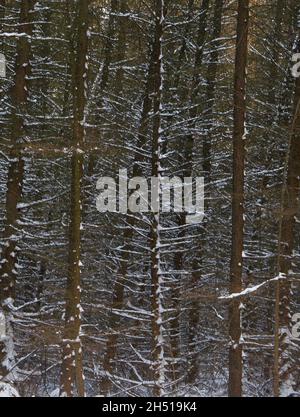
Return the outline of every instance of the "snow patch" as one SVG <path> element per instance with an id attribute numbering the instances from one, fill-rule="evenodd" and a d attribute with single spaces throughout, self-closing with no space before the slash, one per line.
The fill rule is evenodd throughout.
<path id="1" fill-rule="evenodd" d="M 0 382 L 0 398 L 7 397 L 19 397 L 19 395 L 16 389 L 9 384 L 7 383 Z"/>

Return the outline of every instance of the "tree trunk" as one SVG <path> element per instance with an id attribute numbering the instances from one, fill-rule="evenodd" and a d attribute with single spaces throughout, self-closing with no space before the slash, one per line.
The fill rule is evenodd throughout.
<path id="1" fill-rule="evenodd" d="M 75 149 L 72 156 L 71 163 L 72 170 L 71 185 L 71 207 L 69 233 L 69 248 L 68 271 L 67 285 L 65 298 L 66 302 L 65 309 L 65 325 L 63 345 L 63 353 L 61 375 L 61 395 L 71 397 L 75 395 L 75 386 L 76 384 L 78 396 L 84 396 L 85 394 L 80 333 L 81 325 L 81 309 L 80 305 L 81 293 L 81 244 L 82 192 L 81 187 L 83 172 L 83 153 L 82 149 L 84 142 L 85 133 L 84 124 L 84 113 L 86 102 L 86 96 L 85 85 L 87 76 L 88 26 L 88 8 L 89 2 L 86 0 L 80 0 L 78 5 L 76 61 L 73 73 L 73 145 Z"/>
<path id="2" fill-rule="evenodd" d="M 290 281 L 293 267 L 292 258 L 294 246 L 295 221 L 299 208 L 300 172 L 300 78 L 297 78 L 295 86 L 293 117 L 290 134 L 289 146 L 286 163 L 284 183 L 282 193 L 282 200 L 281 215 L 278 248 L 278 275 L 280 278 L 276 284 L 275 309 L 275 333 L 274 356 L 274 395 L 279 396 L 288 395 L 288 390 L 292 389 L 291 372 L 291 352 L 289 352 L 289 338 L 291 322 L 290 310 L 291 292 L 291 283 Z M 300 44 L 299 37 L 300 31 L 298 27 L 298 38 L 295 52 L 300 52 Z"/>
<path id="3" fill-rule="evenodd" d="M 122 259 L 118 268 L 116 276 L 117 277 L 113 288 L 111 312 L 111 316 L 109 326 L 110 333 L 107 340 L 103 365 L 105 373 L 102 383 L 102 395 L 107 396 L 111 388 L 111 375 L 114 369 L 114 362 L 117 352 L 117 343 L 119 334 L 117 329 L 120 322 L 120 317 L 114 314 L 114 310 L 122 308 L 124 296 L 124 285 L 123 281 L 126 277 L 128 268 L 129 253 L 132 243 L 134 233 L 135 217 L 128 217 L 128 224 L 124 233 L 124 240 L 125 244 Z M 147 132 L 149 121 L 149 116 L 152 106 L 151 95 L 153 91 L 154 65 L 154 43 L 153 45 L 147 75 L 143 101 L 136 148 L 142 150 L 147 140 Z M 144 158 L 138 151 L 135 155 L 132 172 L 132 177 L 143 176 L 141 165 Z"/>
<path id="4" fill-rule="evenodd" d="M 104 60 L 100 78 L 99 83 L 99 90 L 100 92 L 98 101 L 97 99 L 97 104 L 99 108 L 101 114 L 102 110 L 101 109 L 103 105 L 103 95 L 107 87 L 109 82 L 110 68 L 112 60 L 115 45 L 113 38 L 115 34 L 116 28 L 116 14 L 118 11 L 120 0 L 111 0 L 110 8 L 109 17 L 106 36 L 106 40 L 104 48 Z M 88 176 L 92 177 L 95 167 L 97 160 L 97 156 L 93 154 L 89 156 L 88 169 Z"/>
<path id="5" fill-rule="evenodd" d="M 34 7 L 35 1 L 31 0 L 22 0 L 20 6 L 20 15 L 18 29 L 18 33 L 26 33 L 29 37 L 21 36 L 18 39 L 17 48 L 16 67 L 15 78 L 11 93 L 12 95 L 12 101 L 11 136 L 10 140 L 11 144 L 9 157 L 10 161 L 7 183 L 6 202 L 6 217 L 4 234 L 5 246 L 2 252 L 0 270 L 0 306 L 6 319 L 7 335 L 3 342 L 0 342 L 0 376 L 6 376 L 12 364 L 13 358 L 13 340 L 7 340 L 12 338 L 12 332 L 10 320 L 10 310 L 15 298 L 15 286 L 18 243 L 18 233 L 17 224 L 20 213 L 18 207 L 21 198 L 24 173 L 24 161 L 20 152 L 20 145 L 25 137 L 24 118 L 24 113 L 26 109 L 28 97 L 28 79 L 31 69 L 30 63 L 31 51 L 31 43 L 29 39 L 32 33 L 33 27 L 31 23 L 32 15 L 32 11 Z"/>
<path id="6" fill-rule="evenodd" d="M 210 182 L 211 168 L 211 150 L 213 122 L 213 109 L 215 97 L 216 82 L 218 67 L 219 51 L 220 41 L 219 39 L 221 34 L 222 20 L 223 0 L 216 0 L 215 3 L 213 23 L 213 40 L 212 51 L 210 55 L 210 60 L 208 68 L 207 81 L 206 102 L 208 106 L 205 112 L 205 115 L 208 121 L 207 128 L 207 135 L 205 135 L 203 145 L 203 171 L 207 186 Z"/>
<path id="7" fill-rule="evenodd" d="M 165 394 L 166 372 L 166 363 L 164 347 L 163 306 L 163 292 L 164 282 L 161 261 L 160 238 L 160 208 L 152 214 L 151 231 L 151 279 L 152 293 L 151 297 L 152 323 L 152 356 L 153 378 L 153 396 L 161 397 Z M 162 173 L 162 168 L 161 164 L 162 154 L 161 118 L 162 106 L 162 41 L 164 30 L 165 9 L 163 0 L 156 0 L 155 17 L 155 32 L 153 54 L 154 68 L 153 109 L 152 151 L 152 176 L 160 180 Z M 160 184 L 158 184 L 158 205 L 160 200 Z"/>
<path id="8" fill-rule="evenodd" d="M 248 31 L 249 9 L 249 0 L 238 0 L 238 7 L 236 49 L 235 64 L 234 87 L 234 116 L 233 139 L 233 183 L 232 206 L 232 242 L 230 272 L 230 289 L 231 293 L 239 293 L 242 289 L 243 242 L 244 216 L 244 177 L 245 155 L 245 130 L 246 102 L 245 98 L 247 57 L 248 51 Z M 229 306 L 229 335 L 230 339 L 229 356 L 229 376 L 228 395 L 231 397 L 238 397 L 242 396 L 242 355 L 241 332 L 240 300 L 232 300 Z"/>
<path id="9" fill-rule="evenodd" d="M 184 152 L 184 177 L 193 177 L 194 147 L 194 138 L 200 104 L 199 99 L 201 75 L 204 47 L 207 31 L 207 23 L 210 0 L 203 0 L 200 11 L 197 40 L 197 48 L 195 56 L 193 71 L 193 77 L 191 89 L 189 119 L 190 117 L 189 128 L 189 134 L 187 137 Z M 193 384 L 197 378 L 199 366 L 197 352 L 199 313 L 199 302 L 196 300 L 191 302 L 189 310 L 188 341 L 190 360 L 188 371 L 188 383 Z M 202 239 L 197 250 L 197 256 L 194 257 L 192 268 L 192 274 L 190 288 L 192 292 L 198 285 L 201 275 L 202 253 Z M 185 218 L 184 223 L 186 224 Z"/>

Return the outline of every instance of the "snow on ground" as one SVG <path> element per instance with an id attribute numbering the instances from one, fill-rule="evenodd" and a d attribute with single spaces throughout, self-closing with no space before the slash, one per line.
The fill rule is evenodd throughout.
<path id="1" fill-rule="evenodd" d="M 0 382 L 0 397 L 19 397 L 19 395 L 16 389 L 9 384 L 7 383 Z"/>

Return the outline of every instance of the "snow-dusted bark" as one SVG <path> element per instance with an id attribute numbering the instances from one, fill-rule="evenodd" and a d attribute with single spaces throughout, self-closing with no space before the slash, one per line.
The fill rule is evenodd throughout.
<path id="1" fill-rule="evenodd" d="M 243 250 L 244 244 L 244 189 L 245 175 L 244 171 L 245 167 L 245 138 L 246 133 L 245 129 L 246 113 L 246 75 L 248 48 L 249 0 L 238 0 L 237 29 L 234 83 L 234 115 L 233 138 L 233 179 L 232 202 L 232 240 L 230 274 L 230 291 L 233 293 L 240 292 L 242 287 Z M 228 392 L 229 396 L 236 397 L 242 396 L 242 352 L 241 305 L 239 300 L 233 300 L 229 306 L 229 335 L 230 339 L 229 354 L 229 379 Z"/>
<path id="2" fill-rule="evenodd" d="M 84 144 L 75 143 L 74 124 L 82 80 L 77 85 L 72 79 L 78 72 L 78 1 L 37 1 L 31 18 L 35 22 L 32 34 L 19 33 L 20 2 L 1 1 L 0 6 L 0 50 L 7 58 L 7 76 L 0 81 L 0 246 L 5 251 L 7 173 L 11 164 L 18 161 L 10 156 L 12 120 L 16 113 L 11 100 L 15 74 L 14 65 L 19 43 L 30 40 L 31 55 L 26 108 L 18 113 L 24 120 L 24 141 L 21 155 L 25 163 L 21 199 L 16 224 L 16 271 L 15 300 L 6 297 L 0 309 L 0 344 L 6 344 L 6 367 L 12 369 L 15 355 L 17 365 L 0 385 L 0 396 L 16 395 L 11 381 L 17 375 L 19 394 L 25 396 L 79 395 L 83 386 L 80 339 L 83 344 L 86 395 L 137 396 L 162 395 L 169 396 L 225 396 L 228 388 L 228 304 L 242 307 L 243 383 L 243 395 L 258 396 L 272 395 L 272 380 L 274 328 L 274 290 L 278 281 L 277 316 L 284 337 L 278 337 L 280 395 L 285 395 L 291 367 L 296 390 L 300 386 L 297 326 L 290 329 L 285 324 L 290 311 L 293 326 L 299 307 L 299 215 L 294 216 L 292 253 L 284 247 L 277 248 L 279 219 L 287 223 L 289 210 L 280 211 L 283 170 L 292 122 L 291 102 L 296 89 L 290 73 L 291 44 L 294 40 L 295 9 L 297 1 L 250 2 L 250 41 L 247 86 L 247 137 L 243 245 L 243 287 L 233 292 L 228 285 L 231 241 L 232 123 L 236 1 L 209 0 L 165 1 L 168 6 L 162 39 L 158 39 L 155 20 L 157 1 L 108 0 L 104 2 L 90 2 L 88 86 L 84 115 L 85 121 Z M 100 213 L 95 209 L 96 179 L 106 174 L 117 180 L 119 169 L 127 169 L 128 177 L 141 176 L 150 179 L 153 159 L 160 163 L 152 171 L 158 176 L 205 176 L 205 218 L 202 224 L 186 224 L 185 213 L 131 213 Z M 65 343 L 63 361 L 66 389 L 59 387 L 62 339 Z M 163 44 L 163 72 L 158 64 L 161 52 L 158 43 Z M 93 164 L 83 170 L 81 155 Z M 78 278 L 85 280 L 83 293 L 77 284 Z M 65 279 L 69 274 L 68 291 L 64 299 Z M 80 320 L 80 304 L 84 310 L 84 322 Z M 277 268 L 277 252 L 283 267 Z M 288 269 L 288 280 L 282 272 L 278 269 Z M 84 42 L 80 56 L 85 59 Z M 288 281 L 292 284 L 293 294 L 288 289 Z M 68 199 L 72 185 L 73 200 Z M 235 237 L 240 236 L 241 222 Z M 284 230 L 280 239 L 287 240 Z M 70 237 L 67 232 L 71 218 Z"/>
<path id="3" fill-rule="evenodd" d="M 203 69 L 203 64 L 204 48 L 207 37 L 207 24 L 209 12 L 210 0 L 202 0 L 201 7 L 199 13 L 199 17 L 197 33 L 197 42 L 194 60 L 192 84 L 190 91 L 191 91 L 189 99 L 190 103 L 189 114 L 189 133 L 186 138 L 185 142 L 184 159 L 184 177 L 192 177 L 195 172 L 193 168 L 195 161 L 195 139 L 197 124 L 197 118 L 203 109 L 201 101 L 201 84 Z M 188 383 L 194 384 L 198 376 L 199 366 L 198 348 L 199 324 L 200 313 L 199 308 L 199 301 L 196 299 L 191 302 L 189 314 L 188 341 L 190 360 L 188 372 Z M 201 279 L 201 267 L 203 255 L 203 245 L 204 239 L 198 237 L 197 242 L 197 253 L 193 260 L 191 282 L 191 291 L 197 288 Z M 183 224 L 186 224 L 186 220 L 184 217 Z M 184 269 L 184 264 L 181 268 Z"/>
<path id="4" fill-rule="evenodd" d="M 116 279 L 113 286 L 111 310 L 112 312 L 109 322 L 109 332 L 106 343 L 104 361 L 103 365 L 105 374 L 101 386 L 103 395 L 107 395 L 111 390 L 113 374 L 115 367 L 117 352 L 117 343 L 119 339 L 119 335 L 117 330 L 122 316 L 115 314 L 115 311 L 123 308 L 125 285 L 125 281 L 128 274 L 128 269 L 130 265 L 130 257 L 135 245 L 134 237 L 137 220 L 135 217 L 130 216 L 127 221 L 126 229 L 124 233 L 124 241 L 121 255 L 116 274 Z M 131 172 L 132 177 L 136 177 L 145 175 L 145 170 L 142 165 L 146 158 L 139 151 L 145 148 L 147 141 L 147 132 L 150 124 L 149 119 L 150 113 L 153 107 L 153 103 L 151 97 L 154 88 L 155 66 L 155 58 L 156 50 L 155 45 L 156 39 L 154 38 L 151 47 L 151 51 L 148 64 L 143 95 L 141 112 L 138 126 L 136 150 L 134 154 L 133 166 Z M 125 48 L 121 41 L 124 36 L 120 32 L 119 39 L 120 43 L 119 48 Z"/>
<path id="5" fill-rule="evenodd" d="M 203 171 L 207 185 L 209 185 L 211 172 L 211 152 L 213 137 L 213 111 L 216 92 L 216 83 L 218 71 L 218 61 L 220 54 L 220 39 L 222 24 L 222 13 L 224 4 L 223 0 L 215 1 L 214 9 L 213 24 L 213 36 L 209 60 L 207 76 L 206 104 L 205 117 L 207 121 L 207 133 L 204 138 L 203 149 Z"/>
<path id="6" fill-rule="evenodd" d="M 160 234 L 161 223 L 160 219 L 159 206 L 161 191 L 160 186 L 160 182 L 162 175 L 162 141 L 163 143 L 161 122 L 162 114 L 162 96 L 163 74 L 163 38 L 165 19 L 165 11 L 164 0 L 156 0 L 155 17 L 155 29 L 153 53 L 154 67 L 154 75 L 153 80 L 154 84 L 153 93 L 153 119 L 152 142 L 152 177 L 157 178 L 158 184 L 158 207 L 153 208 L 153 213 L 151 225 L 151 274 L 152 296 L 151 307 L 152 305 L 152 341 L 153 393 L 154 396 L 163 396 L 166 391 L 166 367 L 165 344 L 164 313 L 164 274 L 161 259 Z"/>
<path id="7" fill-rule="evenodd" d="M 0 335 L 0 376 L 5 377 L 9 374 L 10 368 L 13 366 L 14 360 L 12 318 L 12 309 L 15 298 L 15 290 L 17 255 L 19 249 L 18 244 L 19 235 L 17 223 L 20 216 L 20 211 L 18 205 L 21 201 L 24 172 L 24 160 L 20 151 L 20 146 L 26 139 L 25 118 L 28 101 L 28 79 L 31 69 L 30 61 L 31 55 L 31 44 L 30 39 L 33 29 L 32 20 L 35 1 L 31 0 L 21 0 L 20 5 L 18 32 L 27 36 L 19 36 L 17 43 L 15 75 L 13 85 L 11 90 L 12 106 L 12 110 L 10 124 L 10 136 L 9 167 L 8 172 L 5 211 L 6 216 L 4 234 L 5 244 L 1 254 L 0 275 L 0 302 L 1 314 L 5 316 L 6 331 L 4 335 Z"/>
<path id="8" fill-rule="evenodd" d="M 83 150 L 85 135 L 85 118 L 86 92 L 88 53 L 88 32 L 89 2 L 85 0 L 80 0 L 78 4 L 78 12 L 76 21 L 77 41 L 73 73 L 73 115 L 72 138 L 74 149 L 71 161 L 72 174 L 71 181 L 71 205 L 69 235 L 69 250 L 67 287 L 65 297 L 66 302 L 65 311 L 65 326 L 63 340 L 63 351 L 61 375 L 61 396 L 73 397 L 77 392 L 78 396 L 84 396 L 85 394 L 82 355 L 81 338 L 81 269 L 82 265 L 81 256 L 82 205 Z"/>
<path id="9" fill-rule="evenodd" d="M 95 90 L 96 88 L 98 93 L 97 100 L 97 104 L 100 108 L 104 105 L 103 100 L 103 94 L 108 86 L 110 75 L 110 68 L 112 63 L 115 46 L 115 39 L 117 30 L 116 25 L 118 9 L 120 8 L 120 0 L 111 0 L 110 3 L 108 20 L 106 32 L 105 36 L 104 57 L 103 62 L 100 69 L 95 82 Z M 96 161 L 97 163 L 97 156 L 93 153 L 89 154 L 88 170 L 88 175 L 92 176 L 94 172 Z M 123 51 L 125 51 L 125 45 L 123 45 Z"/>
<path id="10" fill-rule="evenodd" d="M 274 396 L 286 396 L 293 391 L 293 380 L 292 376 L 293 360 L 293 352 L 291 349 L 292 342 L 290 338 L 291 324 L 292 275 L 294 271 L 293 254 L 295 243 L 295 228 L 299 206 L 300 178 L 300 133 L 300 78 L 296 78 L 295 85 L 293 111 L 287 155 L 283 182 L 281 208 L 279 227 L 278 252 L 278 274 L 284 278 L 277 282 L 276 288 L 275 309 L 275 333 L 274 356 Z M 298 21 L 297 34 L 293 53 L 300 53 L 300 23 Z M 298 16 L 300 11 L 297 7 Z"/>

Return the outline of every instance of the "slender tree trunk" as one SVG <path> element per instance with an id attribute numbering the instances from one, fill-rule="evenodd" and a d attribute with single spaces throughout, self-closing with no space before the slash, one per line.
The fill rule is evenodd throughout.
<path id="1" fill-rule="evenodd" d="M 232 243 L 230 273 L 230 289 L 231 293 L 239 293 L 242 289 L 243 242 L 244 216 L 244 177 L 245 155 L 245 127 L 246 105 L 245 95 L 246 93 L 246 75 L 248 48 L 248 31 L 249 9 L 249 0 L 238 0 L 236 52 L 235 63 L 234 86 L 234 117 L 233 140 L 233 183 L 232 206 Z M 232 300 L 229 306 L 229 335 L 230 339 L 229 356 L 229 377 L 228 394 L 232 397 L 238 397 L 242 396 L 242 355 L 241 332 L 240 300 Z"/>
<path id="2" fill-rule="evenodd" d="M 194 145 L 194 139 L 197 120 L 196 120 L 200 110 L 200 102 L 199 102 L 201 75 L 204 48 L 207 32 L 207 23 L 210 0 L 203 0 L 200 11 L 197 39 L 197 46 L 194 63 L 193 72 L 193 77 L 191 89 L 189 119 L 190 117 L 189 128 L 189 134 L 186 139 L 186 143 L 184 151 L 184 177 L 193 177 Z M 187 382 L 193 384 L 197 378 L 199 366 L 197 354 L 198 329 L 199 317 L 199 302 L 196 300 L 191 302 L 189 310 L 188 341 L 190 359 Z M 192 268 L 191 287 L 191 291 L 196 288 L 201 277 L 202 251 L 202 240 L 199 244 L 197 256 L 194 257 Z M 184 223 L 186 224 L 185 218 Z"/>
<path id="3" fill-rule="evenodd" d="M 213 24 L 213 40 L 212 51 L 210 55 L 210 60 L 208 68 L 207 81 L 206 102 L 208 106 L 205 112 L 205 115 L 208 121 L 207 128 L 207 135 L 205 135 L 203 145 L 203 171 L 207 186 L 210 182 L 211 168 L 211 151 L 213 120 L 213 109 L 215 97 L 216 83 L 218 68 L 219 51 L 220 41 L 219 39 L 221 34 L 222 20 L 223 0 L 216 0 L 215 2 Z"/>
<path id="4" fill-rule="evenodd" d="M 10 162 L 7 182 L 6 205 L 6 215 L 4 235 L 5 245 L 2 252 L 0 270 L 0 308 L 6 319 L 7 336 L 4 340 L 0 342 L 0 375 L 3 376 L 7 375 L 12 364 L 13 358 L 13 346 L 10 309 L 15 299 L 15 283 L 16 275 L 18 230 L 17 225 L 20 213 L 18 207 L 21 198 L 24 173 L 24 160 L 21 155 L 20 150 L 20 146 L 25 135 L 24 119 L 28 98 L 28 79 L 31 69 L 30 63 L 31 51 L 31 43 L 30 38 L 33 29 L 32 20 L 32 11 L 34 7 L 35 1 L 31 0 L 22 0 L 20 4 L 20 15 L 18 29 L 18 33 L 26 33 L 27 36 L 19 36 L 17 46 L 16 70 L 14 84 L 11 91 L 12 97 L 11 140 L 10 154 L 9 156 Z"/>
<path id="5" fill-rule="evenodd" d="M 4 19 L 5 15 L 6 1 L 7 0 L 1 0 L 0 3 L 0 19 Z M 2 30 L 2 27 L 1 28 Z"/>
<path id="6" fill-rule="evenodd" d="M 293 268 L 292 258 L 294 245 L 295 221 L 299 208 L 300 172 L 300 78 L 296 78 L 295 87 L 293 117 L 290 135 L 289 146 L 286 163 L 285 175 L 282 196 L 282 202 L 278 249 L 278 275 L 281 279 L 276 284 L 275 309 L 274 375 L 274 396 L 283 396 L 288 394 L 288 390 L 292 389 L 291 370 L 291 353 L 289 350 L 289 338 L 291 322 L 290 312 L 291 290 L 291 273 Z M 298 27 L 298 35 L 296 49 L 295 53 L 300 51 L 300 43 L 299 39 L 300 31 Z"/>
<path id="7" fill-rule="evenodd" d="M 105 373 L 102 383 L 102 395 L 107 396 L 111 388 L 111 375 L 115 366 L 114 362 L 117 352 L 118 330 L 118 326 L 120 322 L 120 317 L 114 313 L 114 310 L 122 308 L 124 296 L 124 279 L 126 279 L 128 268 L 128 264 L 134 231 L 135 220 L 134 217 L 129 217 L 128 224 L 124 233 L 124 237 L 125 245 L 121 261 L 117 271 L 115 285 L 114 283 L 112 298 L 112 309 L 109 326 L 110 333 L 107 340 L 103 365 Z M 152 108 L 152 104 L 151 95 L 153 91 L 154 65 L 154 45 L 153 45 L 147 74 L 144 94 L 136 148 L 142 150 L 147 140 L 147 132 L 149 121 L 149 115 Z M 132 177 L 143 176 L 141 165 L 144 158 L 138 151 L 133 164 Z"/>
<path id="8" fill-rule="evenodd" d="M 160 236 L 160 209 L 159 206 L 157 212 L 154 211 L 152 218 L 151 231 L 151 276 L 152 294 L 151 298 L 152 322 L 152 344 L 153 378 L 153 396 L 161 397 L 165 394 L 166 372 L 166 365 L 164 340 L 163 313 L 163 294 L 164 280 L 161 261 Z M 162 154 L 161 116 L 162 108 L 162 41 L 164 30 L 165 9 L 163 0 L 156 0 L 155 19 L 155 36 L 153 52 L 154 69 L 153 108 L 152 152 L 152 177 L 157 178 L 159 182 L 162 175 L 162 168 L 161 164 Z M 158 206 L 160 199 L 160 184 L 158 184 Z"/>
<path id="9" fill-rule="evenodd" d="M 269 114 L 269 122 L 270 124 L 274 123 L 275 118 L 278 117 L 278 111 L 280 95 L 278 93 L 278 82 L 275 81 L 281 78 L 278 69 L 278 63 L 280 59 L 280 44 L 282 40 L 283 33 L 282 29 L 284 16 L 287 12 L 286 5 L 287 7 L 286 0 L 276 0 L 274 28 L 270 35 L 270 42 L 273 46 L 272 57 L 269 68 L 269 84 L 268 102 L 275 106 Z M 264 378 L 267 380 L 271 380 L 274 366 L 273 353 L 273 346 L 264 358 Z M 269 302 L 267 313 L 268 317 L 267 324 L 267 334 L 272 335 L 274 332 L 274 325 L 273 321 L 274 313 L 274 307 L 273 302 Z M 275 296 L 274 291 L 276 286 L 269 286 L 266 290 L 266 295 L 270 300 L 274 300 Z M 261 195 L 262 199 L 267 199 L 268 188 L 263 185 Z M 261 238 L 262 229 L 261 208 L 258 210 L 260 211 L 259 215 L 260 219 L 258 227 L 258 232 Z M 256 361 L 256 353 L 254 352 L 249 354 L 254 365 Z M 267 392 L 268 394 L 273 390 L 271 385 Z M 269 158 L 273 158 L 271 154 Z M 261 269 L 265 266 L 261 265 Z M 273 266 L 276 270 L 276 265 Z"/>
<path id="10" fill-rule="evenodd" d="M 197 47 L 195 55 L 194 65 L 193 70 L 193 77 L 191 89 L 190 102 L 190 112 L 189 116 L 190 120 L 189 125 L 189 130 L 190 132 L 186 140 L 185 153 L 185 169 L 186 173 L 192 174 L 193 149 L 194 143 L 194 132 L 196 124 L 196 119 L 199 112 L 200 103 L 199 102 L 199 96 L 201 85 L 200 86 L 201 78 L 201 70 L 203 57 L 204 45 L 206 37 L 206 32 L 208 12 L 209 8 L 210 0 L 203 0 L 202 5 L 200 11 L 200 15 L 198 27 L 197 42 Z"/>
<path id="11" fill-rule="evenodd" d="M 61 395 L 71 397 L 75 395 L 75 386 L 76 384 L 78 396 L 84 396 L 85 394 L 80 333 L 81 325 L 81 309 L 80 305 L 81 295 L 81 229 L 82 207 L 81 199 L 82 197 L 83 155 L 82 149 L 84 142 L 85 133 L 84 126 L 84 111 L 86 103 L 86 96 L 85 85 L 87 76 L 88 26 L 88 8 L 89 2 L 86 0 L 79 0 L 78 6 L 76 60 L 74 69 L 73 90 L 73 144 L 76 149 L 73 153 L 71 161 L 72 172 L 71 183 L 71 206 L 69 236 L 69 248 L 68 273 L 66 293 L 65 320 L 65 325 L 63 345 L 63 353 L 61 375 Z"/>
<path id="12" fill-rule="evenodd" d="M 179 100 L 183 100 L 187 97 L 188 91 L 188 86 L 181 83 L 181 78 L 183 74 L 182 67 L 185 62 L 187 51 L 187 40 L 189 39 L 191 30 L 191 25 L 188 23 L 186 26 L 180 49 L 178 56 L 177 62 L 175 68 L 172 68 L 174 76 L 173 77 L 173 81 L 171 85 L 174 90 L 175 88 L 177 92 L 180 85 L 181 90 L 179 96 Z M 195 0 L 188 0 L 188 9 L 186 15 L 186 21 L 189 22 L 191 21 L 195 12 L 194 7 L 195 9 Z"/>
<path id="13" fill-rule="evenodd" d="M 110 8 L 109 17 L 106 36 L 106 40 L 104 48 L 104 60 L 102 68 L 101 75 L 99 81 L 99 91 L 100 89 L 99 99 L 96 101 L 101 113 L 101 109 L 103 105 L 103 94 L 108 86 L 110 73 L 110 68 L 112 60 L 115 45 L 113 38 L 115 34 L 116 28 L 116 14 L 120 5 L 120 0 L 111 0 Z M 88 169 L 88 176 L 92 177 L 95 167 L 97 159 L 97 156 L 93 154 L 89 156 Z M 125 51 L 124 44 L 123 46 Z"/>
<path id="14" fill-rule="evenodd" d="M 128 19 L 125 14 L 128 13 L 128 9 L 127 0 L 122 0 L 119 11 L 120 15 L 118 18 L 118 28 L 119 28 L 117 45 L 116 56 L 116 60 L 118 64 L 118 68 L 116 74 L 116 79 L 114 84 L 115 86 L 115 93 L 121 95 L 124 78 L 124 74 L 123 63 L 126 57 L 126 47 L 127 29 Z"/>

